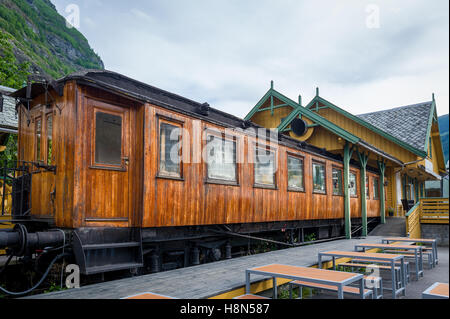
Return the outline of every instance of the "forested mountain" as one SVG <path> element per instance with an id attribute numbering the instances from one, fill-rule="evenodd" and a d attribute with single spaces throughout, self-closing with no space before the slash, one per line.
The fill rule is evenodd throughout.
<path id="1" fill-rule="evenodd" d="M 75 28 L 67 28 L 65 19 L 57 11 L 54 5 L 48 0 L 0 0 L 0 84 L 17 88 L 22 85 L 27 73 L 38 73 L 48 75 L 54 78 L 58 78 L 81 69 L 103 69 L 104 65 L 100 58 L 93 50 L 84 36 Z"/>

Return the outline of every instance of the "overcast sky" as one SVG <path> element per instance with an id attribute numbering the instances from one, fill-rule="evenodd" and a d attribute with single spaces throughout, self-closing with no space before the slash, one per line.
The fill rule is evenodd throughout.
<path id="1" fill-rule="evenodd" d="M 141 81 L 200 102 L 208 102 L 211 106 L 240 117 L 245 116 L 270 87 L 270 80 L 274 81 L 276 90 L 295 100 L 302 94 L 304 105 L 314 97 L 316 87 L 320 87 L 320 96 L 354 114 L 359 114 L 427 101 L 435 93 L 439 115 L 447 114 L 449 103 L 449 0 L 389 0 L 383 1 L 343 0 L 321 1 L 279 0 L 130 0 L 51 0 L 63 16 L 71 14 L 64 12 L 69 4 L 77 4 L 80 10 L 80 30 L 103 60 L 106 69 L 118 72 Z"/>

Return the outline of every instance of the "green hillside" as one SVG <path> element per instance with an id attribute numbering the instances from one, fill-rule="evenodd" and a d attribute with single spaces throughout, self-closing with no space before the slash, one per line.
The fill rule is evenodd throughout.
<path id="1" fill-rule="evenodd" d="M 0 0 L 0 81 L 4 81 L 3 85 L 7 85 L 5 73 L 15 76 L 15 71 L 7 70 L 8 66 L 21 70 L 25 68 L 29 72 L 49 75 L 55 79 L 81 69 L 103 69 L 104 65 L 99 56 L 93 51 L 85 37 L 76 28 L 67 28 L 65 19 L 57 12 L 53 4 L 48 0 Z M 15 66 L 11 66 L 11 60 Z"/>

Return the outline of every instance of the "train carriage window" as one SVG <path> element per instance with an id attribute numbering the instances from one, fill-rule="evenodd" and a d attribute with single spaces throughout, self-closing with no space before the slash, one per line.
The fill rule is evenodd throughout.
<path id="1" fill-rule="evenodd" d="M 379 179 L 377 178 L 373 178 L 373 189 L 374 199 L 379 199 Z"/>
<path id="2" fill-rule="evenodd" d="M 365 184 L 366 198 L 369 199 L 370 197 L 369 182 L 369 177 L 367 174 L 365 180 Z"/>
<path id="3" fill-rule="evenodd" d="M 271 186 L 275 187 L 276 185 L 275 172 L 276 174 L 275 164 L 276 166 L 275 159 L 275 152 L 269 150 L 257 148 L 255 152 L 255 162 L 254 167 L 255 183 L 256 185 Z"/>
<path id="4" fill-rule="evenodd" d="M 53 126 L 53 117 L 50 113 L 46 118 L 47 122 L 46 123 L 47 129 L 46 133 L 47 137 L 47 163 L 48 165 L 52 165 L 52 158 L 53 146 L 52 142 Z"/>
<path id="5" fill-rule="evenodd" d="M 217 180 L 221 180 L 231 182 L 237 182 L 236 157 L 236 142 L 231 140 L 225 139 L 224 138 L 212 135 L 208 135 L 207 154 L 207 173 L 208 179 Z"/>
<path id="6" fill-rule="evenodd" d="M 332 172 L 333 188 L 333 195 L 343 195 L 342 184 L 342 176 L 343 172 L 342 170 L 337 168 L 333 168 Z"/>
<path id="7" fill-rule="evenodd" d="M 35 142 L 36 148 L 36 155 L 35 157 L 37 162 L 39 162 L 42 160 L 41 151 L 41 145 L 42 125 L 42 119 L 41 117 L 37 117 L 35 121 L 35 138 L 36 144 Z"/>
<path id="8" fill-rule="evenodd" d="M 349 192 L 350 196 L 356 197 L 357 195 L 357 185 L 356 174 L 352 172 L 350 172 L 349 175 Z"/>
<path id="9" fill-rule="evenodd" d="M 181 127 L 173 124 L 166 123 L 161 121 L 160 123 L 159 142 L 160 146 L 159 155 L 159 175 L 163 176 L 181 178 L 181 157 L 180 153 L 181 149 Z"/>
<path id="10" fill-rule="evenodd" d="M 96 112 L 95 127 L 95 164 L 116 165 L 122 165 L 122 116 L 101 112 Z"/>
<path id="11" fill-rule="evenodd" d="M 325 194 L 326 192 L 326 180 L 325 165 L 320 163 L 315 162 L 314 161 L 312 165 L 313 171 L 313 191 L 314 193 L 318 193 Z"/>
<path id="12" fill-rule="evenodd" d="M 303 191 L 304 189 L 303 163 L 303 159 L 301 158 L 296 157 L 292 156 L 288 156 L 287 158 L 288 178 L 288 189 L 293 190 L 298 190 Z"/>

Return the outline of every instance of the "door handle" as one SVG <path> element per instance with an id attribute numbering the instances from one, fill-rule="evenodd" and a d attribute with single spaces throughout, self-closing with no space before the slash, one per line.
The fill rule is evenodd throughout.
<path id="1" fill-rule="evenodd" d="M 124 161 L 126 166 L 127 165 L 128 167 L 129 163 L 129 158 L 130 157 L 126 156 L 122 158 Z"/>

